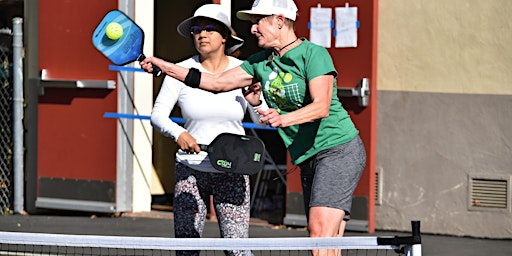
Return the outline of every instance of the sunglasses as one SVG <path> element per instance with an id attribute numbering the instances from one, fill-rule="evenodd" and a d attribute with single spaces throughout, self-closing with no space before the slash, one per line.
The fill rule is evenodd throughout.
<path id="1" fill-rule="evenodd" d="M 191 26 L 190 28 L 190 32 L 192 35 L 196 35 L 201 33 L 202 31 L 211 32 L 220 32 L 220 31 L 215 25 L 209 24 L 203 27 L 201 26 Z"/>

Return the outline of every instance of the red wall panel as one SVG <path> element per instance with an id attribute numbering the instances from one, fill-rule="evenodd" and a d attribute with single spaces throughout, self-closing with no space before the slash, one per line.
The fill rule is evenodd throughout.
<path id="1" fill-rule="evenodd" d="M 38 177 L 48 177 L 70 179 L 101 180 L 116 181 L 116 120 L 102 118 L 104 111 L 117 112 L 117 89 L 44 88 L 44 95 L 40 96 L 38 107 Z M 118 0 L 96 0 L 80 1 L 58 0 L 45 0 L 39 2 L 39 70 L 46 69 L 50 80 L 117 80 L 117 73 L 108 70 L 109 61 L 94 48 L 91 42 L 91 36 L 94 29 L 106 12 L 113 9 L 117 9 Z"/>
<path id="2" fill-rule="evenodd" d="M 58 78 L 67 79 L 100 79 L 104 80 L 108 79 L 115 80 L 117 75 L 113 72 L 108 70 L 109 61 L 98 52 L 91 43 L 91 39 L 94 28 L 108 11 L 113 9 L 117 9 L 118 0 L 93 0 L 81 1 L 59 0 L 45 0 L 39 2 L 39 65 L 40 69 L 47 69 L 49 77 L 54 79 Z"/>

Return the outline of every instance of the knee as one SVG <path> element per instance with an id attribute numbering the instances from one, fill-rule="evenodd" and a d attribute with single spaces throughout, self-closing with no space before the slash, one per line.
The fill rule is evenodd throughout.
<path id="1" fill-rule="evenodd" d="M 308 227 L 309 236 L 312 237 L 334 237 L 338 235 L 339 230 L 340 226 L 340 222 L 335 218 L 331 217 L 319 218 L 310 219 L 308 222 Z"/>
<path id="2" fill-rule="evenodd" d="M 321 237 L 325 236 L 325 229 L 321 227 L 323 226 L 317 221 L 310 221 L 307 226 L 309 235 L 311 237 Z"/>

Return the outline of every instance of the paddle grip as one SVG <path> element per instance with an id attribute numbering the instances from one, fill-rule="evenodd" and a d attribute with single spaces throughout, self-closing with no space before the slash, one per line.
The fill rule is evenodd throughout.
<path id="1" fill-rule="evenodd" d="M 152 74 L 157 77 L 161 75 L 162 74 L 162 70 L 157 66 L 152 64 L 153 68 Z M 147 58 L 146 57 L 144 54 L 140 54 L 137 59 L 138 62 L 139 60 L 139 62 Z"/>
<path id="2" fill-rule="evenodd" d="M 201 150 L 201 151 L 205 151 L 206 153 L 208 150 L 208 145 L 200 144 L 199 145 L 199 146 Z"/>

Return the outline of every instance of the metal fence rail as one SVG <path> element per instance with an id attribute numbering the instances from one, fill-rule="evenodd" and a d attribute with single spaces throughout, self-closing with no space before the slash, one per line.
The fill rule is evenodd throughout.
<path id="1" fill-rule="evenodd" d="M 13 156 L 13 102 L 13 74 L 12 35 L 10 29 L 0 28 L 0 214 L 3 215 L 10 213 L 12 208 L 13 200 L 13 166 L 12 162 Z"/>

